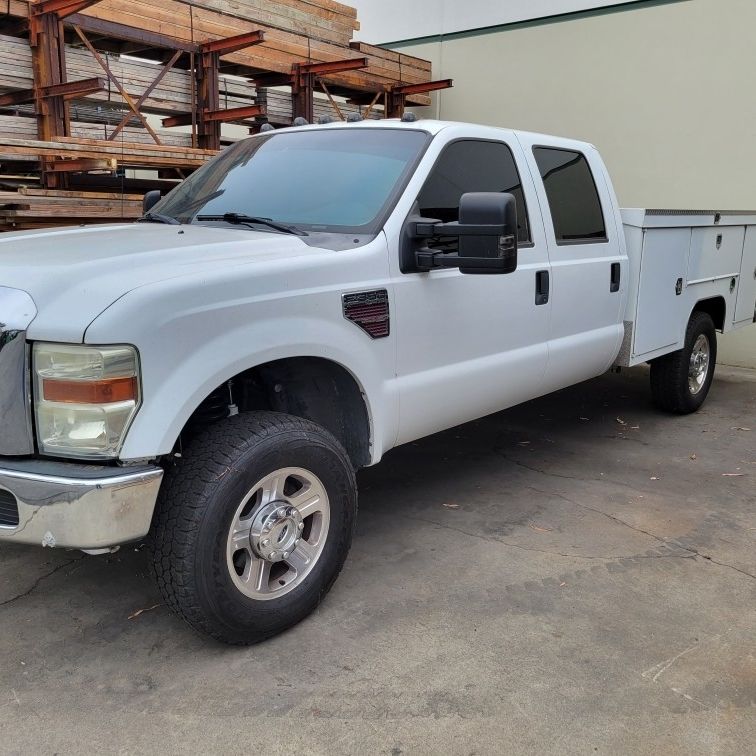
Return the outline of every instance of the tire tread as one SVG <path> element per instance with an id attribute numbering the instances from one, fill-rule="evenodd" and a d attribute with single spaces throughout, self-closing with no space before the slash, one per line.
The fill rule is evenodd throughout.
<path id="1" fill-rule="evenodd" d="M 664 411 L 676 414 L 687 414 L 697 411 L 705 400 L 714 375 L 717 351 L 715 326 L 710 315 L 702 311 L 694 311 L 688 323 L 684 348 L 652 361 L 650 378 L 652 397 L 655 405 Z M 711 358 L 710 374 L 707 380 L 708 384 L 699 397 L 692 397 L 688 388 L 688 378 L 690 354 L 695 339 L 699 333 L 706 333 L 710 338 Z"/>
<path id="2" fill-rule="evenodd" d="M 194 577 L 193 558 L 194 534 L 200 526 L 206 510 L 205 491 L 227 473 L 242 453 L 263 441 L 295 431 L 305 440 L 326 445 L 340 457 L 351 474 L 351 484 L 356 489 L 355 474 L 346 451 L 328 431 L 308 420 L 280 413 L 261 411 L 236 416 L 210 426 L 187 447 L 178 461 L 167 468 L 152 524 L 150 543 L 153 559 L 153 570 L 159 590 L 168 607 L 196 630 L 223 642 L 235 645 L 248 645 L 265 639 L 276 633 L 266 633 L 233 640 L 202 609 Z M 346 555 L 320 597 L 318 603 L 336 579 L 343 566 Z"/>

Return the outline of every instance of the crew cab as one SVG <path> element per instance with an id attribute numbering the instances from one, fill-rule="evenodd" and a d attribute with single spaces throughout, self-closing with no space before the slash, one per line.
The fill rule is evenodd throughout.
<path id="1" fill-rule="evenodd" d="M 246 645 L 270 637 L 308 616 L 329 590 L 347 558 L 356 519 L 356 470 L 379 463 L 388 449 L 600 375 L 613 367 L 649 363 L 653 400 L 669 414 L 695 412 L 709 393 L 715 369 L 718 335 L 756 320 L 756 213 L 620 209 L 605 165 L 594 146 L 572 140 L 462 123 L 387 120 L 379 122 L 311 125 L 263 133 L 231 146 L 162 199 L 148 196 L 140 223 L 6 234 L 0 242 L 0 541 L 102 553 L 147 538 L 164 600 L 194 628 L 223 642 Z"/>

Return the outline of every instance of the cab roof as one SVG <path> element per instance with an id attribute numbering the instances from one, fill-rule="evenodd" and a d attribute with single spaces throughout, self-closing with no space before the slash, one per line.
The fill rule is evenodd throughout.
<path id="1" fill-rule="evenodd" d="M 418 119 L 414 121 L 403 121 L 397 118 L 391 119 L 370 119 L 354 122 L 335 121 L 327 124 L 312 124 L 295 127 L 287 127 L 284 131 L 301 131 L 311 129 L 396 129 L 421 130 L 435 136 L 447 129 L 466 129 L 475 130 L 482 129 L 502 132 L 508 134 L 522 135 L 544 143 L 563 142 L 569 142 L 576 146 L 593 147 L 587 142 L 563 137 L 496 126 L 456 121 L 450 121 L 431 119 Z"/>

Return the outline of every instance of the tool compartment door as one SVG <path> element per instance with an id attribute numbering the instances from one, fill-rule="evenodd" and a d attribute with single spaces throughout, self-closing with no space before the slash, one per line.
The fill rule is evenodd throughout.
<path id="1" fill-rule="evenodd" d="M 684 297 L 678 294 L 678 281 L 684 286 L 690 248 L 691 232 L 690 228 L 645 229 L 638 296 L 637 317 L 633 350 L 634 356 L 639 356 L 677 345 L 680 338 L 680 324 L 684 316 Z"/>
<path id="2" fill-rule="evenodd" d="M 756 318 L 756 226 L 749 226 L 746 231 L 741 270 L 734 321 L 736 325 L 745 325 L 753 322 Z"/>
<path id="3" fill-rule="evenodd" d="M 745 230 L 745 226 L 722 226 L 706 228 L 694 228 L 692 232 L 690 258 L 687 280 L 688 286 L 729 277 L 738 277 L 742 258 Z"/>

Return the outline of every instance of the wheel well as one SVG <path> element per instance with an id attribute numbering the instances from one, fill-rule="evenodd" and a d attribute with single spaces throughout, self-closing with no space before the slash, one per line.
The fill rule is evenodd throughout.
<path id="1" fill-rule="evenodd" d="M 181 434 L 181 438 L 184 442 L 212 423 L 219 422 L 239 411 L 270 410 L 286 413 L 315 422 L 330 431 L 345 448 L 356 469 L 370 464 L 370 422 L 362 390 L 353 376 L 343 367 L 326 359 L 307 357 L 283 359 L 267 363 L 237 375 L 213 391 L 194 412 Z"/>
<path id="2" fill-rule="evenodd" d="M 724 297 L 716 297 L 709 299 L 700 301 L 695 306 L 694 311 L 704 312 L 710 315 L 714 323 L 716 329 L 720 331 L 724 331 L 726 316 L 726 303 Z"/>

